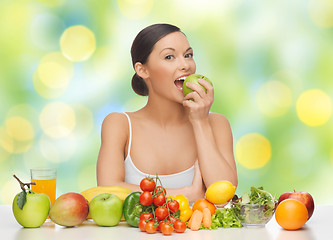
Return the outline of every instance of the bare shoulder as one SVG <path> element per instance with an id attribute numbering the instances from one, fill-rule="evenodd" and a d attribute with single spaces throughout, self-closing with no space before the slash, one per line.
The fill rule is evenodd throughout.
<path id="1" fill-rule="evenodd" d="M 104 134 L 105 135 L 108 135 L 112 133 L 113 135 L 118 137 L 122 136 L 126 137 L 126 136 L 128 133 L 128 121 L 126 115 L 123 113 L 114 112 L 109 114 L 108 114 L 103 121 L 102 126 L 102 138 Z"/>
<path id="2" fill-rule="evenodd" d="M 114 112 L 109 114 L 104 118 L 103 123 L 103 125 L 108 125 L 112 124 L 110 125 L 117 124 L 123 124 L 127 122 L 126 117 L 124 113 Z"/>
<path id="3" fill-rule="evenodd" d="M 224 126 L 225 127 L 230 128 L 230 124 L 228 119 L 222 114 L 218 113 L 210 113 L 209 115 L 209 119 L 211 123 L 215 126 L 219 126 L 220 127 Z"/>

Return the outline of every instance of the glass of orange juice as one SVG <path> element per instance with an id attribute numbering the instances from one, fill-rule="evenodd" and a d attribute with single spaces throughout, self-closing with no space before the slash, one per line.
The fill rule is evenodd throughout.
<path id="1" fill-rule="evenodd" d="M 56 198 L 56 176 L 57 172 L 56 169 L 30 169 L 31 177 L 31 182 L 35 182 L 37 184 L 35 185 L 31 185 L 32 192 L 33 191 L 37 193 L 44 193 L 48 195 L 50 199 L 51 205 L 51 207 Z"/>

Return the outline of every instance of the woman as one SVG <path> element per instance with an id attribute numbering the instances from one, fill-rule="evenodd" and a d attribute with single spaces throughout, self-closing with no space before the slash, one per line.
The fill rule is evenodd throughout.
<path id="1" fill-rule="evenodd" d="M 187 76 L 196 72 L 196 66 L 193 56 L 193 51 L 186 37 L 177 26 L 166 24 L 155 24 L 144 29 L 136 36 L 131 49 L 132 61 L 135 73 L 132 79 L 132 88 L 139 95 L 148 96 L 147 104 L 136 112 L 126 113 L 111 113 L 104 120 L 102 126 L 101 146 L 97 163 L 97 185 L 118 185 L 127 187 L 138 192 L 140 180 L 149 175 L 154 176 L 158 174 L 169 196 L 183 194 L 192 202 L 204 196 L 205 189 L 215 181 L 227 180 L 237 187 L 237 174 L 233 151 L 233 142 L 231 130 L 228 120 L 222 114 L 210 113 L 210 109 L 214 99 L 214 91 L 213 86 L 201 78 L 198 82 L 207 89 L 207 93 L 199 86 L 193 83 L 187 83 L 188 87 L 195 90 L 184 97 L 182 91 L 182 80 Z"/>

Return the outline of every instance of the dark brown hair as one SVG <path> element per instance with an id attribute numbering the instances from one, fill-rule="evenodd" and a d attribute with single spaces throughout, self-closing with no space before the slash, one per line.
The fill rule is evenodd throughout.
<path id="1" fill-rule="evenodd" d="M 145 64 L 157 41 L 158 41 L 165 36 L 171 33 L 176 32 L 181 30 L 177 27 L 169 24 L 155 24 L 147 27 L 140 31 L 134 40 L 131 49 L 131 53 L 133 68 L 135 65 L 135 63 L 140 62 L 141 64 Z M 148 96 L 149 91 L 147 86 L 144 80 L 139 75 L 135 73 L 132 79 L 132 89 L 138 94 L 144 96 Z"/>

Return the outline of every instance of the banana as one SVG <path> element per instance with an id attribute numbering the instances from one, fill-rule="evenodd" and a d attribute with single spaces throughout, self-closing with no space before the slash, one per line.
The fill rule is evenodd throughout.
<path id="1" fill-rule="evenodd" d="M 128 188 L 120 186 L 98 186 L 86 190 L 80 193 L 87 199 L 88 203 L 90 203 L 93 198 L 99 194 L 104 193 L 111 193 L 119 197 L 123 203 L 128 195 L 129 194 L 133 191 L 132 190 Z M 123 216 L 121 220 L 123 221 L 125 220 Z M 90 219 L 90 213 L 87 218 Z"/>
<path id="2" fill-rule="evenodd" d="M 121 193 L 126 193 L 126 197 L 130 192 L 131 194 L 132 190 L 128 188 L 120 186 L 98 186 L 86 190 L 80 193 L 88 200 L 89 204 L 93 197 L 101 193 L 117 193 L 121 196 L 119 196 L 116 194 L 123 202 L 124 200 L 122 194 L 119 193 Z"/>

